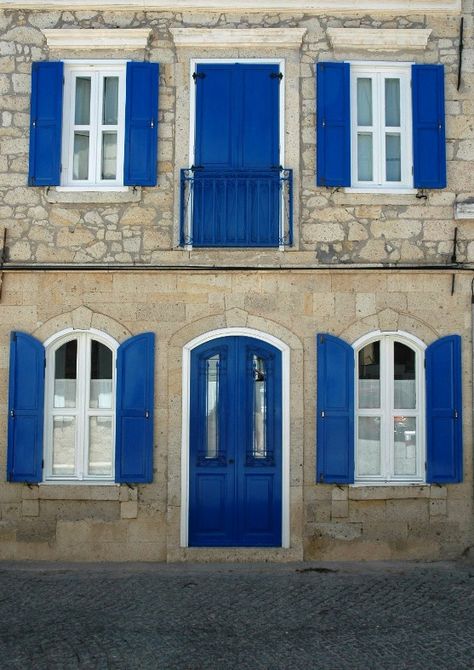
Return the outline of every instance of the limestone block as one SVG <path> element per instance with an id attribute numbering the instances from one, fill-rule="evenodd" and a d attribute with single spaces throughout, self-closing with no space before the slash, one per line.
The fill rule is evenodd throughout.
<path id="1" fill-rule="evenodd" d="M 429 509 L 430 513 L 430 517 L 445 516 L 447 515 L 447 499 L 434 499 L 436 500 L 431 499 L 430 502 Z"/>
<path id="2" fill-rule="evenodd" d="M 329 538 L 337 540 L 343 540 L 348 541 L 356 539 L 362 535 L 362 524 L 358 523 L 340 523 L 334 522 L 332 523 L 320 523 L 315 525 L 315 531 L 317 536 L 324 538 Z"/>
<path id="3" fill-rule="evenodd" d="M 78 329 L 89 329 L 91 326 L 93 314 L 92 310 L 84 306 L 82 306 L 74 310 L 71 314 L 73 328 Z"/>
<path id="4" fill-rule="evenodd" d="M 386 517 L 388 521 L 427 521 L 429 513 L 428 506 L 428 500 L 424 499 L 407 500 L 399 499 L 397 500 L 387 500 L 386 505 Z"/>
<path id="5" fill-rule="evenodd" d="M 25 498 L 22 502 L 22 508 L 21 512 L 24 517 L 35 517 L 39 516 L 40 509 L 39 504 L 39 499 L 33 499 L 29 500 Z"/>
<path id="6" fill-rule="evenodd" d="M 138 514 L 138 505 L 137 501 L 128 501 L 120 503 L 120 513 L 122 519 L 132 519 L 137 518 Z"/>
<path id="7" fill-rule="evenodd" d="M 346 500 L 333 500 L 331 506 L 331 518 L 333 519 L 340 518 L 344 518 L 348 517 L 349 513 L 349 506 L 347 498 Z"/>
<path id="8" fill-rule="evenodd" d="M 375 522 L 385 522 L 386 516 L 386 504 L 385 500 L 350 500 L 349 505 L 349 517 L 350 521 L 371 524 Z"/>
<path id="9" fill-rule="evenodd" d="M 447 496 L 448 490 L 446 486 L 440 486 L 434 485 L 430 487 L 430 495 L 431 499 L 443 499 L 447 498 Z"/>
<path id="10" fill-rule="evenodd" d="M 387 308 L 378 313 L 379 327 L 381 331 L 396 331 L 398 328 L 399 317 L 398 313 L 391 309 Z"/>
<path id="11" fill-rule="evenodd" d="M 333 502 L 336 501 L 347 501 L 348 497 L 348 487 L 343 487 L 335 486 L 331 491 L 331 498 Z"/>

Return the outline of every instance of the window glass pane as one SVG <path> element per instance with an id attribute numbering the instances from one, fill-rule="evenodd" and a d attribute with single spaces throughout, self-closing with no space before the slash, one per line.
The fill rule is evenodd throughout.
<path id="1" fill-rule="evenodd" d="M 76 418 L 71 416 L 53 416 L 53 460 L 52 471 L 53 475 L 74 475 L 75 471 L 75 440 Z"/>
<path id="2" fill-rule="evenodd" d="M 385 79 L 385 125 L 392 127 L 400 127 L 400 79 Z"/>
<path id="3" fill-rule="evenodd" d="M 112 351 L 105 345 L 95 340 L 91 340 L 91 368 L 90 391 L 90 408 L 99 408 L 108 409 L 112 408 Z"/>
<path id="4" fill-rule="evenodd" d="M 102 136 L 102 160 L 101 179 L 116 179 L 117 146 L 117 134 L 114 132 L 104 132 Z"/>
<path id="5" fill-rule="evenodd" d="M 373 169 L 372 146 L 372 133 L 358 133 L 358 181 L 373 181 Z"/>
<path id="6" fill-rule="evenodd" d="M 119 79 L 115 76 L 104 77 L 103 88 L 103 104 L 102 121 L 103 125 L 116 125 L 118 122 L 118 85 Z"/>
<path id="7" fill-rule="evenodd" d="M 264 458 L 267 456 L 266 433 L 266 406 L 267 402 L 266 395 L 266 372 L 264 359 L 253 354 L 253 378 L 254 382 L 253 391 L 253 443 L 252 454 L 254 458 Z"/>
<path id="8" fill-rule="evenodd" d="M 75 104 L 75 125 L 90 125 L 90 109 L 91 87 L 91 79 L 88 77 L 76 77 Z"/>
<path id="9" fill-rule="evenodd" d="M 381 474 L 381 453 L 380 430 L 381 422 L 380 417 L 359 417 L 358 422 L 358 448 L 357 452 L 358 456 L 357 470 L 359 476 L 375 476 Z"/>
<path id="10" fill-rule="evenodd" d="M 99 475 L 110 476 L 112 472 L 112 417 L 93 416 L 89 418 L 89 448 L 88 471 L 89 475 Z"/>
<path id="11" fill-rule="evenodd" d="M 53 406 L 56 408 L 72 408 L 76 407 L 77 358 L 77 340 L 72 340 L 67 342 L 57 349 L 55 353 L 54 392 L 54 397 Z"/>
<path id="12" fill-rule="evenodd" d="M 417 447 L 416 424 L 416 417 L 410 417 L 396 416 L 394 419 L 394 475 L 416 475 L 416 451 Z"/>
<path id="13" fill-rule="evenodd" d="M 84 180 L 88 179 L 89 167 L 89 132 L 85 131 L 74 131 L 74 138 L 73 163 L 73 179 L 78 180 Z"/>
<path id="14" fill-rule="evenodd" d="M 376 341 L 369 344 L 359 351 L 358 358 L 359 362 L 358 401 L 360 409 L 376 408 L 380 408 L 380 342 Z"/>
<path id="15" fill-rule="evenodd" d="M 401 181 L 401 143 L 399 134 L 386 134 L 386 181 L 398 182 Z"/>
<path id="16" fill-rule="evenodd" d="M 359 126 L 372 126 L 372 80 L 369 78 L 357 78 L 357 122 Z"/>
<path id="17" fill-rule="evenodd" d="M 397 409 L 416 409 L 416 404 L 415 360 L 416 356 L 415 351 L 409 347 L 399 342 L 394 342 L 394 407 Z"/>
<path id="18" fill-rule="evenodd" d="M 219 442 L 218 425 L 218 407 L 219 385 L 219 355 L 215 355 L 207 360 L 206 381 L 207 388 L 206 397 L 206 427 L 207 431 L 206 458 L 216 458 L 218 455 Z"/>

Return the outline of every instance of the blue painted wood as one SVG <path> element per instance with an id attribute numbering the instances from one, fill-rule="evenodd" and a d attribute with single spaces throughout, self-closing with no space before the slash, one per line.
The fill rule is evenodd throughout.
<path id="1" fill-rule="evenodd" d="M 42 481 L 43 430 L 44 416 L 44 387 L 45 353 L 43 345 L 29 334 L 12 331 L 10 345 L 8 429 L 7 480 L 13 482 L 26 482 L 33 483 Z"/>
<path id="2" fill-rule="evenodd" d="M 201 64 L 197 66 L 196 91 L 195 170 L 194 178 L 193 246 L 272 247 L 279 245 L 279 91 L 278 66 L 270 64 Z"/>
<path id="3" fill-rule="evenodd" d="M 441 338 L 430 345 L 426 351 L 426 391 L 427 413 L 427 481 L 431 483 L 454 483 L 462 481 L 462 380 L 461 357 L 461 338 L 457 334 Z"/>
<path id="4" fill-rule="evenodd" d="M 354 352 L 351 346 L 343 340 L 328 334 L 318 334 L 317 339 L 317 481 L 327 483 L 352 483 L 354 479 Z"/>
<path id="5" fill-rule="evenodd" d="M 351 150 L 350 127 L 350 63 L 338 62 L 319 62 L 317 66 L 317 184 L 321 186 L 351 186 Z"/>
<path id="6" fill-rule="evenodd" d="M 28 185 L 33 186 L 60 185 L 61 157 L 62 105 L 63 99 L 63 62 L 46 61 L 44 62 L 33 62 L 32 67 L 30 123 L 29 168 Z"/>
<path id="7" fill-rule="evenodd" d="M 413 64 L 412 70 L 413 148 L 414 170 L 414 187 L 419 188 L 445 188 L 447 183 L 446 168 L 445 100 L 444 85 L 444 65 L 423 65 Z"/>
<path id="8" fill-rule="evenodd" d="M 125 139 L 124 176 L 124 184 L 135 186 L 155 186 L 157 182 L 157 143 L 159 63 L 139 62 L 128 62 L 126 77 Z"/>
<path id="9" fill-rule="evenodd" d="M 145 483 L 153 481 L 153 432 L 154 400 L 154 333 L 142 333 L 127 340 L 120 345 L 117 354 L 117 390 L 116 413 L 116 450 L 115 481 L 125 483 Z"/>
<path id="10" fill-rule="evenodd" d="M 282 429 L 281 368 L 281 352 L 269 345 L 253 338 L 239 337 L 224 337 L 199 346 L 192 352 L 191 363 L 189 540 L 190 546 L 281 546 Z M 259 459 L 252 454 L 253 436 L 253 375 L 252 358 L 254 354 L 264 359 L 267 372 L 267 410 L 266 423 L 268 451 L 266 458 Z M 206 422 L 206 367 L 209 357 L 220 355 L 218 404 L 217 417 L 220 438 L 218 454 L 213 458 L 206 458 L 207 433 Z"/>

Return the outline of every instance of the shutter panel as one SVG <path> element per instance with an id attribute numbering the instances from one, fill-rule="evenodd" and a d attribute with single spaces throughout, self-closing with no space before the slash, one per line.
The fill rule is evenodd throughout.
<path id="1" fill-rule="evenodd" d="M 63 62 L 33 62 L 32 67 L 32 81 L 30 115 L 29 177 L 28 182 L 29 186 L 60 185 L 61 159 L 61 141 L 63 90 Z"/>
<path id="2" fill-rule="evenodd" d="M 317 64 L 317 184 L 321 186 L 351 186 L 350 119 L 350 67 L 349 63 L 322 62 Z"/>
<path id="3" fill-rule="evenodd" d="M 158 63 L 138 62 L 128 62 L 126 78 L 125 142 L 124 177 L 124 185 L 156 186 L 157 181 L 157 143 L 159 67 Z"/>
<path id="4" fill-rule="evenodd" d="M 445 188 L 447 183 L 446 172 L 446 160 L 444 70 L 444 65 L 418 65 L 414 64 L 412 68 L 413 142 L 414 172 L 414 187 L 419 188 Z"/>
<path id="5" fill-rule="evenodd" d="M 7 481 L 36 483 L 42 481 L 43 428 L 44 416 L 44 387 L 45 353 L 43 345 L 37 340 L 29 335 L 19 332 L 12 332 L 11 336 L 10 351 L 8 432 Z"/>
<path id="6" fill-rule="evenodd" d="M 142 483 L 151 482 L 153 478 L 153 417 L 154 395 L 154 333 L 142 333 L 125 341 L 118 349 L 117 360 L 117 412 L 116 435 L 116 482 L 129 483 Z"/>
<path id="7" fill-rule="evenodd" d="M 462 411 L 461 374 L 461 338 L 457 335 L 451 335 L 440 339 L 431 344 L 426 351 L 426 390 L 427 412 L 427 481 L 431 483 L 454 483 L 462 481 Z"/>
<path id="8" fill-rule="evenodd" d="M 319 334 L 317 340 L 317 481 L 327 483 L 352 483 L 354 479 L 354 352 L 351 346 L 339 338 L 326 334 Z"/>

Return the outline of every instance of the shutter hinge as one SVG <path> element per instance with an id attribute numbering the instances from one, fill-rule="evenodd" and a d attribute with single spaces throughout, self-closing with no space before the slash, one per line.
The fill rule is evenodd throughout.
<path id="1" fill-rule="evenodd" d="M 15 411 L 16 410 L 12 409 L 10 411 L 10 417 L 14 418 L 15 416 Z"/>
<path id="2" fill-rule="evenodd" d="M 145 418 L 148 419 L 150 415 L 149 411 L 147 410 L 145 410 Z"/>
<path id="3" fill-rule="evenodd" d="M 197 79 L 204 79 L 206 76 L 204 72 L 194 72 L 192 75 L 192 77 L 195 83 L 197 83 Z"/>
<path id="4" fill-rule="evenodd" d="M 278 79 L 280 82 L 283 78 L 283 74 L 280 72 L 277 73 L 273 72 L 268 76 L 273 79 Z"/>
<path id="5" fill-rule="evenodd" d="M 457 409 L 454 409 L 454 415 L 453 415 L 456 420 L 458 417 L 458 413 Z"/>
<path id="6" fill-rule="evenodd" d="M 323 409 L 320 413 L 321 418 L 325 418 L 325 412 Z"/>

